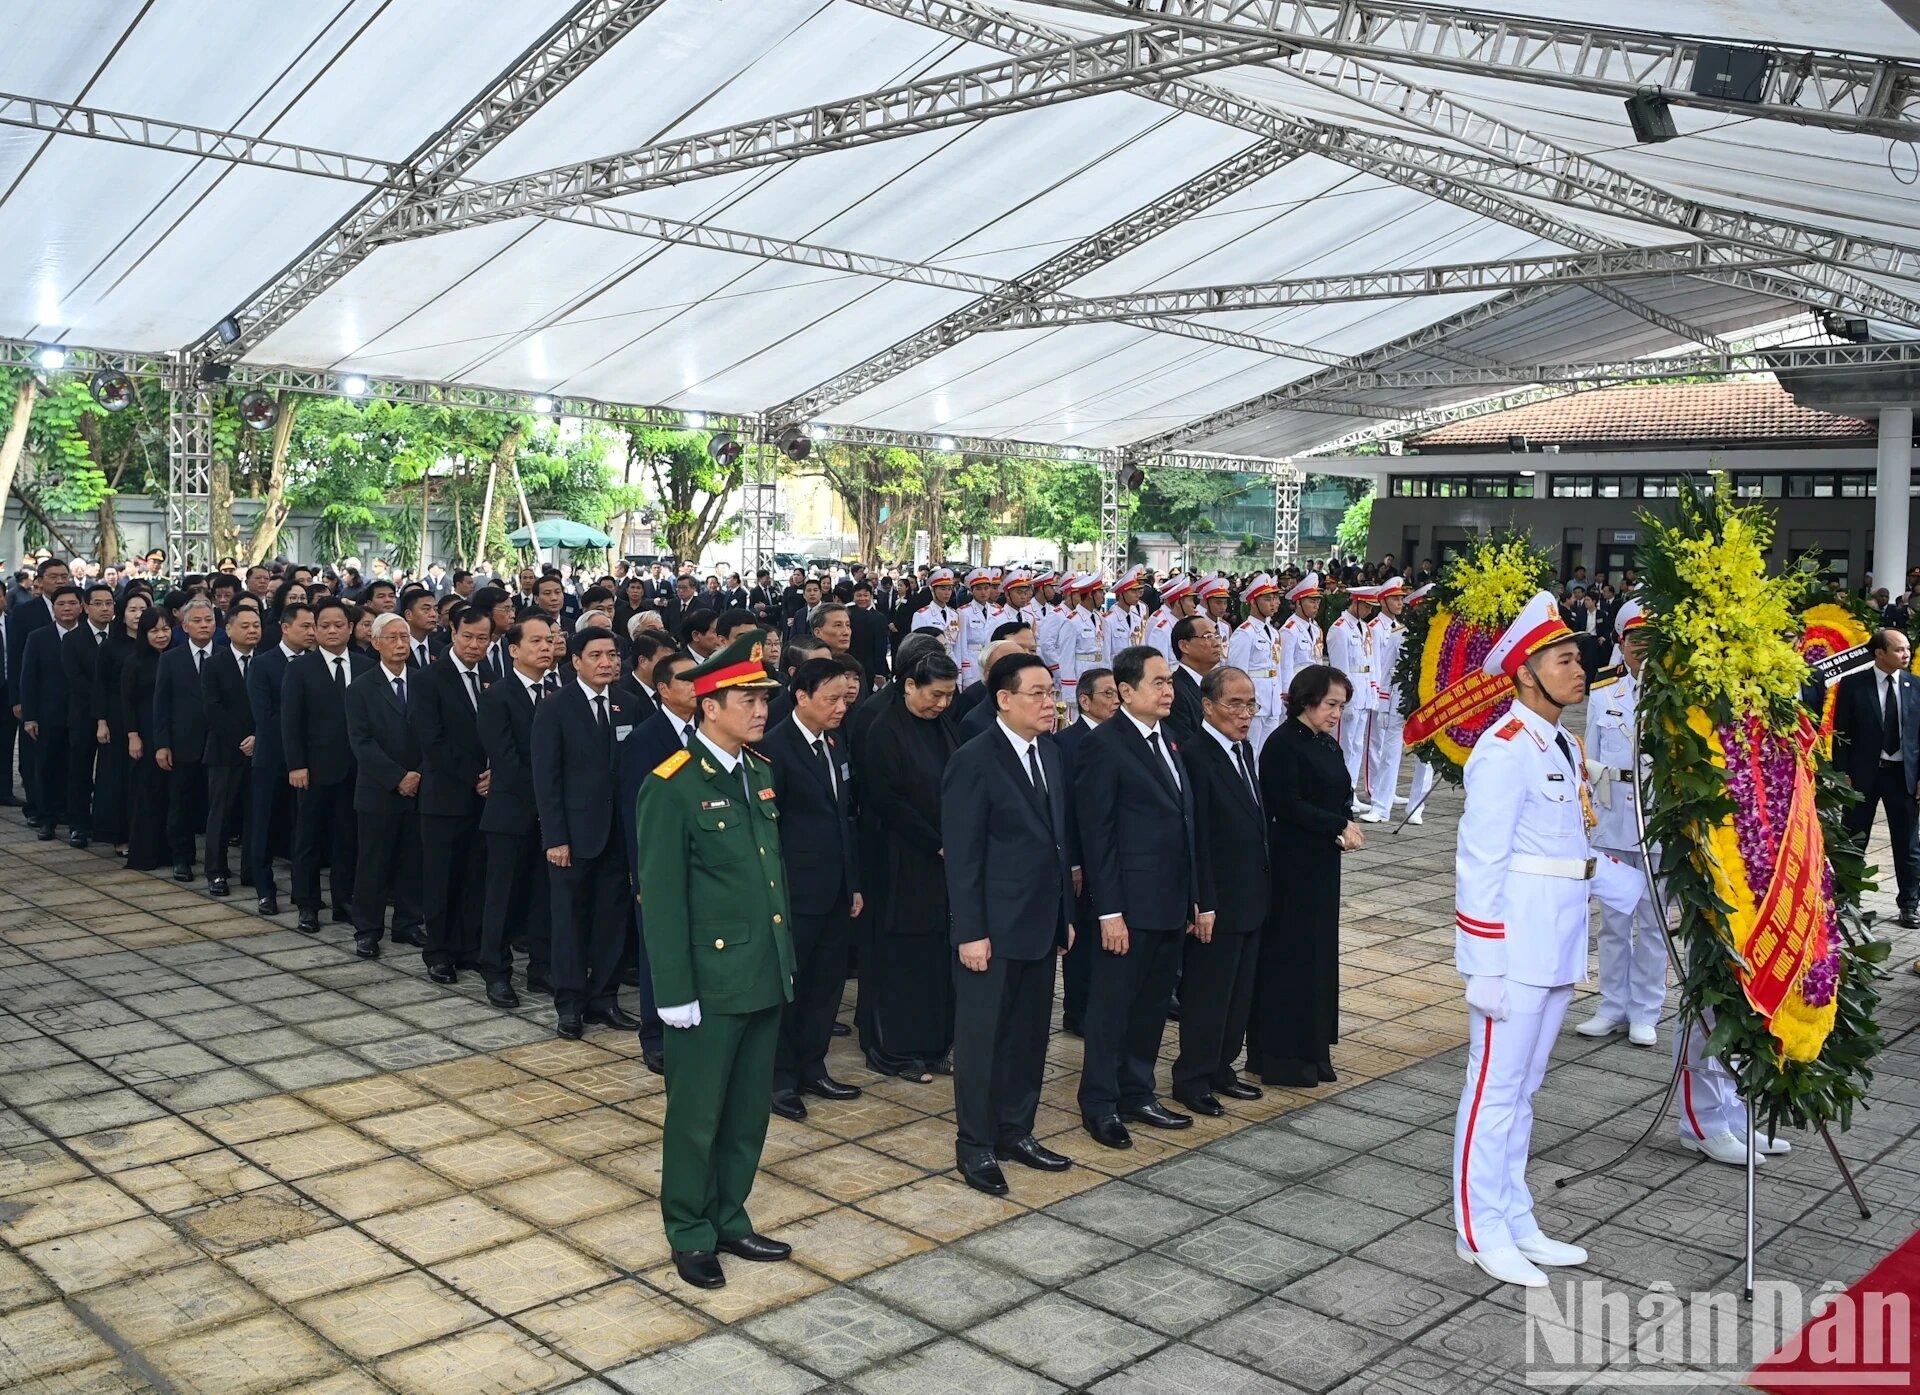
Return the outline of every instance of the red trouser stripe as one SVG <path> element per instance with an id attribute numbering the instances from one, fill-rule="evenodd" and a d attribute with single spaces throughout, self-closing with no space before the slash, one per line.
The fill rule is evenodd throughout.
<path id="1" fill-rule="evenodd" d="M 1469 1249 L 1477 1252 L 1477 1245 L 1473 1239 L 1468 1191 L 1468 1178 L 1473 1134 L 1483 1094 L 1490 1062 L 1493 1019 L 1489 1017 L 1485 1021 L 1482 1060 L 1463 1140 L 1460 1175 L 1460 1199 L 1463 1229 Z"/>
<path id="2" fill-rule="evenodd" d="M 1693 1129 L 1698 1139 L 1704 1140 L 1704 1133 L 1695 1116 L 1691 1098 L 1691 1069 L 1682 1067 L 1682 1080 L 1683 1107 L 1688 1123 Z"/>

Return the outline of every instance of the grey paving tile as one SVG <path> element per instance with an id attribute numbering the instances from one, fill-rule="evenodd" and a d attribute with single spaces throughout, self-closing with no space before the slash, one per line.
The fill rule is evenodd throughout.
<path id="1" fill-rule="evenodd" d="M 284 1022 L 295 1025 L 333 1017 L 345 1016 L 361 1011 L 361 1004 L 347 995 L 327 990 L 319 990 L 290 997 L 275 999 L 260 1004 L 262 1011 Z"/>
<path id="2" fill-rule="evenodd" d="M 747 1390 L 757 1395 L 801 1395 L 818 1389 L 823 1383 L 819 1376 L 785 1361 L 743 1337 L 729 1333 L 718 1333 L 666 1350 L 604 1373 L 604 1378 L 629 1395 L 736 1395 Z"/>
<path id="3" fill-rule="evenodd" d="M 1156 1244 L 1172 1235 L 1200 1227 L 1211 1218 L 1210 1212 L 1125 1181 L 1115 1181 L 1050 1206 L 1047 1214 L 1139 1247 Z"/>
<path id="4" fill-rule="evenodd" d="M 1338 1255 L 1329 1249 L 1255 1225 L 1238 1217 L 1222 1217 L 1196 1231 L 1173 1236 L 1155 1248 L 1161 1253 L 1233 1283 L 1264 1292 L 1272 1292 L 1304 1274 L 1331 1262 Z"/>
<path id="5" fill-rule="evenodd" d="M 294 1027 L 278 1027 L 265 1031 L 247 1030 L 206 1040 L 202 1044 L 216 1054 L 237 1065 L 250 1065 L 304 1054 L 315 1049 L 315 1041 Z"/>
<path id="6" fill-rule="evenodd" d="M 1148 1252 L 1088 1275 L 1064 1289 L 1068 1294 L 1171 1336 L 1180 1336 L 1249 1303 L 1259 1296 L 1256 1289 L 1235 1284 L 1156 1252 Z"/>
<path id="7" fill-rule="evenodd" d="M 1135 1321 L 1111 1314 L 1058 1293 L 1047 1293 L 976 1327 L 969 1335 L 972 1340 L 1005 1358 L 1070 1387 L 1082 1387 L 1148 1353 L 1164 1340 Z"/>
<path id="8" fill-rule="evenodd" d="M 117 1089 L 70 1100 L 50 1100 L 21 1106 L 19 1112 L 50 1134 L 67 1137 L 159 1118 L 165 1113 L 164 1109 L 131 1089 Z"/>
<path id="9" fill-rule="evenodd" d="M 1357 1258 L 1347 1256 L 1298 1280 L 1281 1291 L 1279 1297 L 1349 1323 L 1355 1323 L 1403 1342 L 1431 1327 L 1474 1299 L 1471 1290 L 1404 1275 Z"/>
<path id="10" fill-rule="evenodd" d="M 1352 1150 L 1270 1125 L 1254 1126 L 1205 1145 L 1205 1155 L 1226 1160 L 1285 1180 L 1301 1180 L 1327 1168 L 1341 1164 L 1353 1156 Z"/>
<path id="11" fill-rule="evenodd" d="M 1497 1283 L 1476 1266 L 1461 1260 L 1456 1251 L 1456 1232 L 1451 1224 L 1429 1219 L 1412 1220 L 1355 1251 L 1357 1257 L 1395 1273 L 1435 1283 L 1443 1287 L 1483 1295 L 1495 1287 Z M 1556 1229 L 1554 1237 L 1577 1241 L 1577 1234 Z"/>
<path id="12" fill-rule="evenodd" d="M 1276 1298 L 1269 1298 L 1194 1333 L 1189 1341 L 1209 1352 L 1246 1364 L 1309 1390 L 1325 1391 L 1367 1368 L 1396 1345 L 1391 1339 L 1351 1324 L 1344 1323 Z"/>
<path id="13" fill-rule="evenodd" d="M 907 1259 L 854 1281 L 854 1287 L 944 1330 L 963 1332 L 976 1323 L 1040 1292 L 1037 1285 L 1001 1268 L 948 1248 Z"/>
<path id="14" fill-rule="evenodd" d="M 1404 1224 L 1408 1218 L 1400 1212 L 1302 1185 L 1274 1195 L 1239 1212 L 1239 1218 L 1343 1253 L 1355 1249 Z"/>
<path id="15" fill-rule="evenodd" d="M 1503 1378 L 1493 1367 L 1464 1365 L 1417 1347 L 1403 1347 L 1387 1353 L 1369 1365 L 1364 1372 L 1335 1388 L 1335 1395 L 1438 1395 L 1442 1392 L 1472 1391 L 1479 1395 L 1520 1395 L 1531 1388 L 1519 1382 Z"/>
<path id="16" fill-rule="evenodd" d="M 862 1293 L 846 1288 L 834 1288 L 756 1318 L 745 1324 L 742 1330 L 789 1359 L 832 1378 L 848 1376 L 938 1336 L 935 1329 Z"/>
<path id="17" fill-rule="evenodd" d="M 1324 1104 L 1317 1104 L 1281 1117 L 1272 1125 L 1280 1131 L 1296 1134 L 1313 1142 L 1359 1152 L 1368 1151 L 1410 1131 L 1413 1125 L 1346 1106 L 1338 1096 Z"/>
<path id="18" fill-rule="evenodd" d="M 395 1072 L 455 1059 L 468 1054 L 466 1048 L 436 1033 L 415 1032 L 411 1035 L 363 1043 L 350 1048 L 352 1054 L 383 1071 Z"/>
<path id="19" fill-rule="evenodd" d="M 1281 1395 L 1300 1390 L 1248 1367 L 1185 1344 L 1174 1344 L 1090 1387 L 1094 1395 L 1167 1395 L 1171 1391 L 1185 1395 Z"/>
<path id="20" fill-rule="evenodd" d="M 1448 1183 L 1434 1175 L 1375 1156 L 1367 1156 L 1317 1176 L 1313 1185 L 1326 1191 L 1409 1216 L 1422 1214 L 1447 1195 Z"/>
<path id="21" fill-rule="evenodd" d="M 998 1265 L 1041 1285 L 1056 1286 L 1102 1266 L 1118 1262 L 1132 1252 L 1132 1248 L 1109 1237 L 1074 1225 L 1049 1214 L 1035 1213 L 989 1229 L 963 1240 L 957 1248 L 970 1255 Z"/>
<path id="22" fill-rule="evenodd" d="M 261 1062 L 251 1067 L 257 1074 L 279 1086 L 282 1090 L 295 1091 L 362 1077 L 376 1073 L 376 1067 L 345 1053 L 314 1048 L 309 1054 Z"/>
<path id="23" fill-rule="evenodd" d="M 1454 1103 L 1430 1092 L 1398 1084 L 1389 1078 L 1366 1083 L 1343 1092 L 1340 1098 L 1344 1106 L 1412 1125 L 1431 1124 L 1443 1118 L 1451 1118 L 1455 1109 Z"/>
<path id="24" fill-rule="evenodd" d="M 1064 1387 L 958 1339 L 944 1338 L 849 1379 L 848 1387 L 865 1395 L 1007 1395 L 1055 1395 Z"/>
<path id="25" fill-rule="evenodd" d="M 538 1020 L 496 1012 L 492 1019 L 456 1025 L 442 1030 L 442 1035 L 464 1047 L 474 1051 L 494 1051 L 553 1038 L 552 1020 L 545 1014 Z"/>

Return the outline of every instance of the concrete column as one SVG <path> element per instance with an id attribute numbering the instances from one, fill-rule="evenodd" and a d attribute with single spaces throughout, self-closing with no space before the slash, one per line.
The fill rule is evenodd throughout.
<path id="1" fill-rule="evenodd" d="M 1873 574 L 1875 586 L 1885 586 L 1896 597 L 1901 591 L 1909 563 L 1909 517 L 1913 430 L 1913 407 L 1909 406 L 1882 406 L 1878 420 L 1878 433 Z"/>

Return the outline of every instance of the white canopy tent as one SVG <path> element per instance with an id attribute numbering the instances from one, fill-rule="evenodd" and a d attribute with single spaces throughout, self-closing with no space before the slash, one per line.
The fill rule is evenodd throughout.
<path id="1" fill-rule="evenodd" d="M 1117 467 L 1142 461 L 1276 473 L 1278 512 L 1298 498 L 1289 456 L 1389 420 L 1487 398 L 1512 364 L 1561 386 L 1619 378 L 1622 360 L 1722 342 L 1800 315 L 1790 341 L 1827 345 L 1808 309 L 1866 316 L 1882 342 L 1920 328 L 1919 37 L 1881 0 L 1617 0 L 1596 30 L 1591 4 L 1530 0 L 1491 13 L 1386 0 L 1068 0 L 988 6 L 958 0 L 186 0 L 77 0 L 0 10 L 0 334 L 20 355 L 56 343 L 173 377 L 177 546 L 205 550 L 206 360 L 324 392 L 362 376 L 378 394 L 462 392 L 474 404 L 603 412 L 615 404 L 736 421 L 767 438 L 798 423 L 843 438 L 1078 453 Z M 1167 313 L 1143 293 L 1461 265 L 1482 270 L 1363 299 L 1298 287 Z M 1691 95 L 1698 50 L 1675 33 L 1768 48 L 1773 72 L 1757 103 Z M 1636 144 L 1619 94 L 1653 87 L 1670 97 L 1676 140 Z M 1571 255 L 1613 259 L 1524 285 L 1520 261 Z M 1108 488 L 1108 546 L 1121 523 L 1118 483 Z M 1423 369 L 1468 369 L 1459 382 L 1418 379 Z"/>

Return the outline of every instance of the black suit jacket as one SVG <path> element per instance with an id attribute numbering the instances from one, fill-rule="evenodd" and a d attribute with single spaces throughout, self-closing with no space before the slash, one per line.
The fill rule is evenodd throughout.
<path id="1" fill-rule="evenodd" d="M 25 645 L 33 633 L 53 624 L 50 607 L 44 599 L 35 594 L 16 601 L 9 599 L 6 628 L 8 678 L 16 693 L 21 692 L 20 681 L 24 672 Z M 23 710 L 22 719 L 28 721 Z M 20 701 L 24 708 L 24 697 Z"/>
<path id="2" fill-rule="evenodd" d="M 544 847 L 568 846 L 574 859 L 598 857 L 606 848 L 613 824 L 615 748 L 622 728 L 632 731 L 633 715 L 611 687 L 606 691 L 609 729 L 604 735 L 579 681 L 569 676 L 557 693 L 541 701 L 532 729 L 532 777 Z"/>
<path id="3" fill-rule="evenodd" d="M 249 667 L 246 686 L 256 740 L 253 758 L 253 767 L 281 773 L 286 770 L 280 720 L 282 693 L 290 660 L 277 642 L 270 647 L 263 645 L 256 648 L 254 660 Z"/>
<path id="4" fill-rule="evenodd" d="M 69 722 L 71 705 L 60 644 L 63 637 L 56 626 L 50 622 L 32 633 L 25 642 L 20 660 L 19 700 L 22 722 L 37 722 L 42 728 L 65 729 Z"/>
<path id="5" fill-rule="evenodd" d="M 1176 789 L 1173 777 L 1124 712 L 1087 736 L 1076 770 L 1075 799 L 1082 816 L 1080 833 L 1084 873 L 1095 916 L 1123 914 L 1130 929 L 1177 930 L 1187 926 L 1198 898 L 1192 780 L 1187 774 Z M 1182 762 L 1177 738 L 1170 740 L 1163 721 L 1160 736 L 1176 763 Z"/>
<path id="6" fill-rule="evenodd" d="M 1261 930 L 1269 908 L 1269 857 L 1265 818 L 1252 790 L 1232 759 L 1208 731 L 1203 731 L 1185 746 L 1186 768 L 1192 777 L 1199 905 L 1216 913 L 1214 934 L 1243 934 Z"/>
<path id="7" fill-rule="evenodd" d="M 890 636 L 887 615 L 877 608 L 863 609 L 856 606 L 849 613 L 852 626 L 852 637 L 848 651 L 861 663 L 868 676 L 870 686 L 873 679 L 890 672 Z"/>
<path id="8" fill-rule="evenodd" d="M 1864 789 L 1874 782 L 1880 762 L 1883 727 L 1882 692 L 1884 679 L 1876 668 L 1871 667 L 1843 678 L 1838 686 L 1834 725 L 1835 735 L 1845 741 L 1835 743 L 1842 767 L 1855 788 Z M 1904 670 L 1899 671 L 1901 750 L 1905 787 L 1910 794 L 1920 785 L 1920 678 Z"/>
<path id="9" fill-rule="evenodd" d="M 469 695 L 469 684 L 462 678 L 451 657 L 444 654 L 423 672 L 410 669 L 408 714 L 418 740 L 423 761 L 419 805 L 422 815 L 473 818 L 480 814 L 483 800 L 474 786 L 487 767 L 487 756 L 480 739 L 476 706 Z"/>
<path id="10" fill-rule="evenodd" d="M 1200 734 L 1200 727 L 1204 719 L 1204 711 L 1198 683 L 1190 676 L 1183 665 L 1174 664 L 1172 677 L 1174 693 L 1172 710 L 1164 723 L 1176 741 L 1190 742 Z"/>
<path id="11" fill-rule="evenodd" d="M 96 723 L 104 714 L 97 701 L 96 682 L 99 654 L 104 642 L 95 638 L 92 627 L 84 618 L 60 643 L 60 661 L 67 688 L 68 725 L 86 740 L 93 741 Z"/>
<path id="12" fill-rule="evenodd" d="M 354 761 L 347 734 L 345 699 L 333 679 L 332 656 L 316 646 L 288 664 L 281 693 L 281 738 L 284 764 L 287 771 L 307 770 L 311 785 L 333 785 L 348 779 L 354 772 Z M 349 648 L 345 654 L 350 681 L 375 662 Z"/>
<path id="13" fill-rule="evenodd" d="M 353 679 L 345 700 L 345 719 L 348 739 L 356 767 L 353 807 L 360 814 L 398 814 L 417 808 L 418 794 L 404 797 L 396 789 L 406 774 L 423 770 L 422 748 L 409 716 L 415 693 L 418 672 L 410 666 L 403 669 L 408 691 L 408 707 L 402 707 L 384 665 L 376 664 Z"/>
<path id="14" fill-rule="evenodd" d="M 531 767 L 532 731 L 536 706 L 516 674 L 493 683 L 483 691 L 476 729 L 491 772 L 490 791 L 482 812 L 480 826 L 483 832 L 530 835 L 538 832 Z"/>
<path id="15" fill-rule="evenodd" d="M 992 728 L 998 715 L 997 703 L 982 699 L 974 703 L 958 724 L 958 739 L 964 743 Z M 984 689 L 985 684 L 976 684 L 975 688 Z"/>
<path id="16" fill-rule="evenodd" d="M 781 850 L 792 908 L 797 914 L 824 915 L 847 907 L 860 886 L 856 864 L 851 760 L 837 733 L 825 733 L 838 787 L 831 787 L 819 761 L 791 718 L 769 729 L 754 749 L 771 763 L 781 824 Z"/>
<path id="17" fill-rule="evenodd" d="M 238 767 L 249 765 L 249 758 L 241 753 L 240 744 L 255 733 L 253 709 L 238 657 L 232 647 L 213 652 L 202 673 L 202 685 L 208 733 L 204 759 L 209 766 Z M 249 662 L 247 678 L 251 679 L 251 668 L 263 660 L 257 648 Z"/>
<path id="18" fill-rule="evenodd" d="M 1070 853 L 1073 807 L 1070 784 L 1059 751 L 1044 737 L 1036 744 L 1047 789 L 1044 798 L 998 725 L 961 746 L 947 763 L 942 782 L 944 858 L 952 942 L 957 945 L 988 938 L 995 954 L 1018 960 L 1037 960 L 1065 945 L 1075 912 Z"/>
<path id="19" fill-rule="evenodd" d="M 613 685 L 633 713 L 635 723 L 644 725 L 659 709 L 660 705 L 656 699 L 648 695 L 630 671 Z"/>
<path id="20" fill-rule="evenodd" d="M 192 645 L 183 644 L 160 655 L 155 681 L 153 738 L 156 749 L 171 749 L 175 764 L 204 761 L 209 733 L 201 671 L 196 666 Z M 208 668 L 225 657 L 210 642 L 205 664 Z"/>

